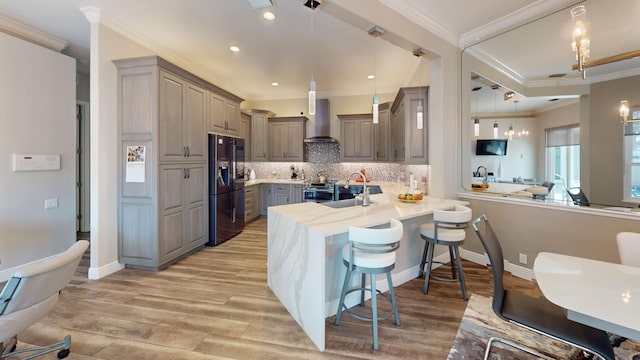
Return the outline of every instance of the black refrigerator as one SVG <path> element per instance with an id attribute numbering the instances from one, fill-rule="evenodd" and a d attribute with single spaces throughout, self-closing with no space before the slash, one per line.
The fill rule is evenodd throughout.
<path id="1" fill-rule="evenodd" d="M 244 215 L 244 139 L 212 134 L 209 134 L 209 236 L 208 246 L 216 246 L 233 237 L 242 231 L 245 222 Z"/>

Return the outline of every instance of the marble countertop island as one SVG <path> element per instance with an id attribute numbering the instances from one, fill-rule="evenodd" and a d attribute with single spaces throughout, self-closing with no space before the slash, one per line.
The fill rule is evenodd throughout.
<path id="1" fill-rule="evenodd" d="M 402 220 L 404 233 L 400 248 L 396 255 L 396 266 L 392 273 L 394 287 L 417 277 L 424 241 L 418 237 L 418 227 L 430 219 L 434 209 L 447 209 L 466 202 L 428 197 L 416 203 L 405 203 L 395 199 L 395 188 L 382 185 L 385 192 L 371 196 L 372 205 L 366 207 L 356 206 L 341 208 L 332 208 L 322 204 L 308 202 L 268 208 L 268 285 L 298 323 L 320 350 L 325 349 L 325 318 L 336 314 L 341 286 L 347 269 L 342 263 L 341 249 L 348 241 L 348 227 L 352 225 L 366 227 L 384 226 L 392 218 Z M 353 298 L 347 298 L 347 306 L 354 306 L 359 298 L 355 293 Z M 382 276 L 377 287 L 382 291 L 386 291 L 388 287 Z"/>

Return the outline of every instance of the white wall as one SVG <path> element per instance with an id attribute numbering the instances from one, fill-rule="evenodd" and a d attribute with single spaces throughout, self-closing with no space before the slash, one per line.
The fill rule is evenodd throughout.
<path id="1" fill-rule="evenodd" d="M 0 59 L 0 102 L 0 270 L 66 250 L 76 239 L 75 153 L 76 122 L 75 117 L 75 60 L 71 58 L 0 32 L 0 48 L 2 52 Z M 12 172 L 11 153 L 56 154 L 61 156 L 61 169 L 57 171 Z M 59 207 L 44 210 L 45 199 L 57 198 Z"/>
<path id="2" fill-rule="evenodd" d="M 91 28 L 91 181 L 91 232 L 92 236 L 90 278 L 99 278 L 121 268 L 118 262 L 117 185 L 117 160 L 116 155 L 118 146 L 117 119 L 117 72 L 112 60 L 133 57 L 152 55 L 152 51 L 99 23 L 92 23 Z"/>

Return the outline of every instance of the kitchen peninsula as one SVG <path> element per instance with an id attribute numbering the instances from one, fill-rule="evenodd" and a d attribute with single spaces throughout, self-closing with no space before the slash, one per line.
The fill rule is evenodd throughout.
<path id="1" fill-rule="evenodd" d="M 386 187 L 381 184 L 384 193 L 371 196 L 372 205 L 365 207 L 359 205 L 341 208 L 335 208 L 316 203 L 304 203 L 270 207 L 268 211 L 268 285 L 298 323 L 321 351 L 325 349 L 325 318 L 336 314 L 340 290 L 346 269 L 342 263 L 341 249 L 348 241 L 348 227 L 352 225 L 366 227 L 384 226 L 393 217 L 403 222 L 404 232 L 400 247 L 396 255 L 396 266 L 392 273 L 394 285 L 397 286 L 416 277 L 424 243 L 418 236 L 418 227 L 429 219 L 435 209 L 446 209 L 465 202 L 427 197 L 416 203 L 406 203 L 398 201 L 393 187 Z M 387 290 L 386 281 L 380 281 L 378 287 L 382 292 Z M 354 306 L 356 299 L 347 297 L 347 306 Z"/>

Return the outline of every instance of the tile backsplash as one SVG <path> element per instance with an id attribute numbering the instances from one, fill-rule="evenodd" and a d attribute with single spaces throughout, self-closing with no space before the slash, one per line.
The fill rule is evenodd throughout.
<path id="1" fill-rule="evenodd" d="M 428 189 L 428 185 L 430 177 L 430 169 L 429 165 L 406 165 L 390 163 L 321 163 L 299 162 L 294 163 L 274 162 L 255 162 L 245 164 L 247 169 L 253 169 L 256 173 L 257 178 L 272 178 L 287 179 L 291 178 L 291 166 L 297 167 L 299 172 L 304 171 L 306 179 L 312 181 L 316 179 L 318 172 L 322 171 L 328 176 L 330 180 L 340 181 L 344 181 L 351 172 L 365 169 L 366 175 L 371 181 L 396 182 L 404 184 L 408 184 L 409 176 L 410 172 L 414 174 L 414 179 L 421 183 L 423 178 L 426 179 L 424 186 Z"/>

